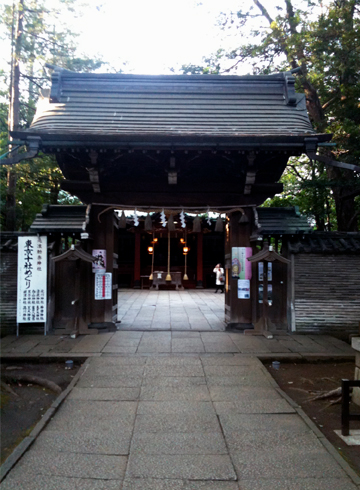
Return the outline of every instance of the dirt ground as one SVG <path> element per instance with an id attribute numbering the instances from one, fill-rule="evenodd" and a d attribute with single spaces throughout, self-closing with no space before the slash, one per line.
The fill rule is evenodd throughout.
<path id="1" fill-rule="evenodd" d="M 330 402 L 338 397 L 328 399 L 311 401 L 311 398 L 323 392 L 327 392 L 341 386 L 341 379 L 354 379 L 355 366 L 354 362 L 348 362 L 294 363 L 281 362 L 279 370 L 274 370 L 271 366 L 271 362 L 264 362 L 265 366 L 283 391 L 289 395 L 293 400 L 297 402 L 354 470 L 360 475 L 360 446 L 348 446 L 333 430 L 341 430 L 341 403 L 331 405 Z M 360 421 L 350 421 L 350 429 L 360 429 Z M 350 412 L 360 412 L 360 407 L 354 404 L 350 404 Z"/>
<path id="2" fill-rule="evenodd" d="M 1 465 L 15 448 L 31 431 L 47 410 L 58 395 L 48 389 L 41 386 L 22 381 L 18 382 L 6 379 L 6 384 L 15 392 L 17 396 L 7 392 L 2 388 L 0 402 L 1 432 Z M 13 361 L 1 364 L 1 375 L 28 374 L 46 379 L 55 383 L 63 390 L 67 387 L 76 373 L 80 366 L 80 363 L 74 365 L 74 368 L 70 370 L 65 370 L 65 362 L 39 363 L 25 363 Z"/>

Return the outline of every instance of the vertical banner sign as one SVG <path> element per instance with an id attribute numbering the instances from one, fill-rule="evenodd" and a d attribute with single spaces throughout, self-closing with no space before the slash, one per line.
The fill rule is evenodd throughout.
<path id="1" fill-rule="evenodd" d="M 27 236 L 25 237 L 18 237 L 18 270 L 17 293 L 17 323 L 46 323 L 47 287 L 47 236 Z"/>
<path id="2" fill-rule="evenodd" d="M 232 278 L 245 280 L 250 280 L 252 276 L 252 272 L 251 263 L 246 259 L 252 256 L 252 247 L 232 247 Z"/>
<path id="3" fill-rule="evenodd" d="M 112 273 L 106 273 L 102 274 L 97 272 L 95 275 L 95 300 L 99 300 L 112 299 Z"/>

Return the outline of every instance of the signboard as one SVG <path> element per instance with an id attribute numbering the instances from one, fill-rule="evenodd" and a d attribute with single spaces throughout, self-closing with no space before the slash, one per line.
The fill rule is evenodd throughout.
<path id="1" fill-rule="evenodd" d="M 238 299 L 250 299 L 250 280 L 246 279 L 245 280 L 239 279 L 238 282 Z"/>
<path id="2" fill-rule="evenodd" d="M 112 299 L 112 273 L 95 273 L 95 300 L 99 300 Z"/>
<path id="3" fill-rule="evenodd" d="M 92 256 L 96 258 L 96 259 L 92 264 L 92 272 L 105 272 L 106 270 L 106 250 L 100 249 L 93 249 L 92 252 Z"/>
<path id="4" fill-rule="evenodd" d="M 258 265 L 258 277 L 259 281 L 263 282 L 263 276 L 264 264 L 263 262 L 259 262 Z M 272 262 L 268 262 L 267 264 L 268 270 L 268 281 L 272 281 Z"/>
<path id="5" fill-rule="evenodd" d="M 232 266 L 231 271 L 232 269 L 232 278 L 239 279 L 251 279 L 252 275 L 252 271 L 251 264 L 247 259 L 247 258 L 252 256 L 252 247 L 232 247 L 232 263 L 231 261 Z"/>
<path id="6" fill-rule="evenodd" d="M 46 322 L 47 288 L 47 236 L 27 236 L 25 237 L 18 237 L 18 269 L 17 292 L 17 323 L 39 323 Z"/>
<path id="7" fill-rule="evenodd" d="M 267 297 L 269 306 L 272 306 L 272 284 L 268 284 L 268 293 Z M 259 296 L 258 301 L 261 305 L 263 302 L 263 293 L 264 287 L 263 289 L 263 284 L 260 284 L 259 287 Z"/>

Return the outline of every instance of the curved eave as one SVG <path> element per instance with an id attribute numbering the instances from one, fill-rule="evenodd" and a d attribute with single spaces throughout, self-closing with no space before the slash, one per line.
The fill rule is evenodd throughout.
<path id="1" fill-rule="evenodd" d="M 263 133 L 242 134 L 234 133 L 230 135 L 215 134 L 200 132 L 196 134 L 184 132 L 177 134 L 170 132 L 158 134 L 149 133 L 137 134 L 130 133 L 112 134 L 61 132 L 55 131 L 37 132 L 31 131 L 20 131 L 11 133 L 13 138 L 26 144 L 28 137 L 41 137 L 40 149 L 47 150 L 56 149 L 96 147 L 133 149 L 140 148 L 181 148 L 238 149 L 251 147 L 268 148 L 305 148 L 306 141 L 310 138 L 320 143 L 331 141 L 332 134 L 323 134 L 309 133 L 297 134 L 289 133 L 285 134 Z"/>

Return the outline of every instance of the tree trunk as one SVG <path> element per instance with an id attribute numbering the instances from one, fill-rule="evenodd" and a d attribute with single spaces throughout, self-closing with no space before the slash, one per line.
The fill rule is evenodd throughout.
<path id="1" fill-rule="evenodd" d="M 10 93 L 9 120 L 9 131 L 15 131 L 19 129 L 20 115 L 20 97 L 19 92 L 20 70 L 20 61 L 23 25 L 23 20 L 24 0 L 19 0 L 17 14 L 17 18 L 15 34 L 15 49 L 12 53 L 12 67 Z M 15 195 L 16 191 L 16 169 L 9 167 L 7 175 L 6 215 L 6 229 L 9 231 L 16 231 L 16 199 Z M 10 142 L 12 139 L 10 136 L 9 138 Z"/>

